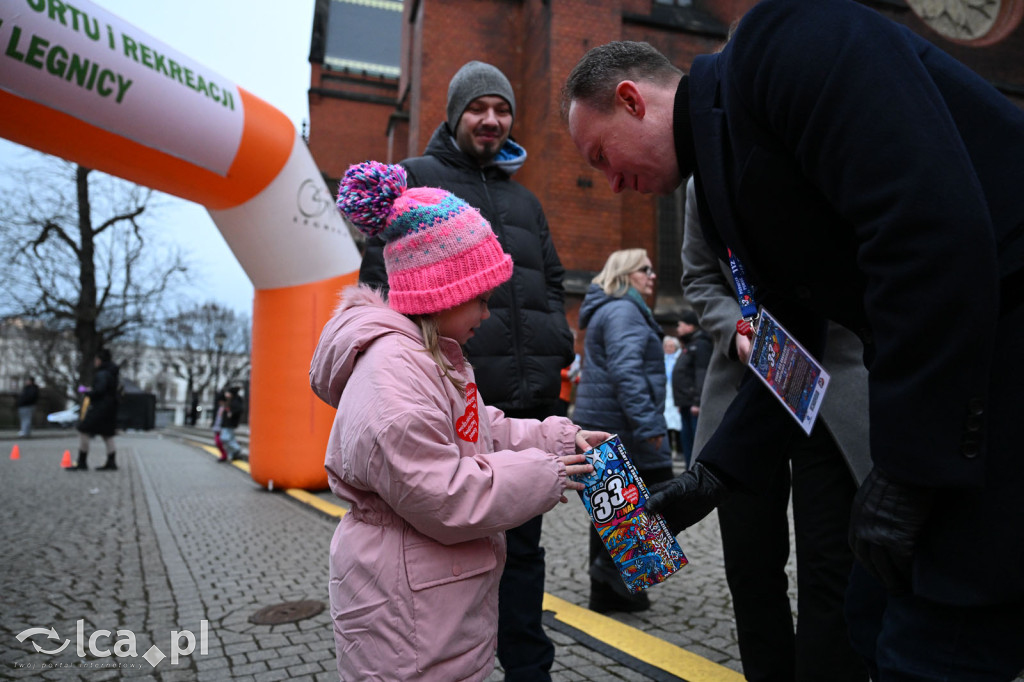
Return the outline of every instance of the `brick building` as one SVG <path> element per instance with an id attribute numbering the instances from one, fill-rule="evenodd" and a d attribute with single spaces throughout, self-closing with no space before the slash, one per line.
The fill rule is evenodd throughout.
<path id="1" fill-rule="evenodd" d="M 311 67 L 309 146 L 331 188 L 349 165 L 371 158 L 393 162 L 421 153 L 436 126 L 444 119 L 448 82 L 457 69 L 472 58 L 495 64 L 507 74 L 516 92 L 517 115 L 512 134 L 530 155 L 515 178 L 536 193 L 546 211 L 558 252 L 567 270 L 568 310 L 573 327 L 582 290 L 613 249 L 640 247 L 648 249 L 660 277 L 654 311 L 666 317 L 683 305 L 679 286 L 682 194 L 660 198 L 608 191 L 604 177 L 586 165 L 574 148 L 560 115 L 560 87 L 580 56 L 590 47 L 617 39 L 649 41 L 685 71 L 696 55 L 716 50 L 726 36 L 730 24 L 739 19 L 756 0 L 404 0 L 317 0 L 310 57 Z M 1024 0 L 863 0 L 865 4 L 921 34 L 971 67 L 1024 109 Z"/>

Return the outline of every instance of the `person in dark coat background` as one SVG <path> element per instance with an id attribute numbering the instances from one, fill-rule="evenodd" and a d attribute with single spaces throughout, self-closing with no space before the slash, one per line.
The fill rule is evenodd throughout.
<path id="1" fill-rule="evenodd" d="M 585 331 L 584 352 L 573 420 L 583 428 L 618 434 L 646 485 L 671 479 L 673 472 L 664 411 L 667 383 L 660 327 L 643 298 L 652 294 L 656 277 L 646 251 L 641 248 L 613 252 L 586 292 L 579 314 L 580 329 Z M 650 604 L 646 593 L 630 595 L 595 529 L 591 526 L 589 555 L 591 580 L 589 607 L 597 612 L 646 610 Z"/>
<path id="2" fill-rule="evenodd" d="M 94 360 L 95 371 L 91 389 L 80 385 L 78 390 L 88 402 L 83 416 L 77 427 L 79 434 L 79 450 L 77 464 L 65 471 L 80 471 L 87 470 L 87 459 L 91 437 L 102 436 L 106 450 L 106 463 L 95 470 L 104 471 L 117 471 L 115 435 L 119 402 L 119 367 L 112 362 L 110 351 L 103 348 L 97 351 Z"/>
<path id="3" fill-rule="evenodd" d="M 748 12 L 721 53 L 696 57 L 687 77 L 648 44 L 621 42 L 595 48 L 576 66 L 566 85 L 570 134 L 582 155 L 605 173 L 613 187 L 671 194 L 693 172 L 702 226 L 708 244 L 722 262 L 736 255 L 758 300 L 813 356 L 822 357 L 829 319 L 859 335 L 869 376 L 871 471 L 856 494 L 849 532 L 856 559 L 845 606 L 852 640 L 878 680 L 1010 680 L 1024 667 L 1024 469 L 1019 434 L 1024 392 L 1024 194 L 1020 190 L 1020 159 L 1024 157 L 1024 113 L 990 84 L 913 32 L 860 4 L 843 0 L 763 0 Z M 648 505 L 667 514 L 677 529 L 699 521 L 735 489 L 761 489 L 800 430 L 793 421 L 777 421 L 778 401 L 750 373 L 694 467 L 652 497 Z"/>
<path id="4" fill-rule="evenodd" d="M 691 465 L 695 437 L 704 383 L 714 344 L 708 332 L 700 328 L 696 313 L 692 310 L 686 310 L 681 315 L 677 326 L 682 352 L 675 365 L 672 375 L 669 379 L 674 401 L 680 413 L 682 428 L 680 435 L 680 447 L 686 467 Z"/>
<path id="5" fill-rule="evenodd" d="M 233 461 L 243 457 L 243 449 L 234 432 L 239 426 L 244 410 L 244 402 L 241 396 L 241 389 L 237 387 L 228 387 L 224 392 L 224 402 L 225 408 L 220 427 L 220 436 L 222 444 L 227 453 L 227 458 L 219 461 Z"/>
<path id="6" fill-rule="evenodd" d="M 479 210 L 492 227 L 502 247 L 515 261 L 511 281 L 495 290 L 489 301 L 490 314 L 464 348 L 474 370 L 481 397 L 510 417 L 544 419 L 564 412 L 560 400 L 561 370 L 574 360 L 574 343 L 564 311 L 563 268 L 554 246 L 544 212 L 535 194 L 511 178 L 526 160 L 527 152 L 510 138 L 516 108 L 514 92 L 506 76 L 492 65 L 472 60 L 459 69 L 448 86 L 447 120 L 439 124 L 422 156 L 401 161 L 407 172 L 409 187 L 429 186 L 448 190 Z M 541 540 L 542 516 L 506 533 L 508 556 L 500 587 L 498 656 L 508 680 L 548 681 L 555 651 L 542 626 L 545 562 Z M 383 241 L 378 237 L 368 240 L 358 280 L 387 291 L 387 279 L 383 259 Z"/>
<path id="7" fill-rule="evenodd" d="M 39 394 L 39 389 L 33 377 L 28 377 L 22 390 L 17 399 L 16 406 L 18 412 L 20 429 L 18 435 L 21 437 L 27 437 L 31 435 L 32 420 Z"/>

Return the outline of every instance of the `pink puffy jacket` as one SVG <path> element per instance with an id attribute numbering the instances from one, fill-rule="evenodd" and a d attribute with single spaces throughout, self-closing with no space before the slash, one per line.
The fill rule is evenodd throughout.
<path id="1" fill-rule="evenodd" d="M 323 331 L 310 368 L 310 383 L 317 396 L 338 409 L 324 462 L 332 491 L 351 505 L 335 532 L 331 548 L 330 600 L 341 680 L 482 680 L 492 671 L 496 645 L 498 584 L 505 557 L 504 532 L 555 506 L 566 487 L 566 470 L 556 456 L 575 452 L 575 425 L 557 416 L 544 421 L 509 419 L 477 398 L 468 403 L 425 350 L 419 328 L 410 319 L 389 309 L 376 292 L 362 286 L 346 289 L 342 305 Z M 474 376 L 455 340 L 441 338 L 441 348 L 461 380 L 472 384 Z M 464 440 L 458 433 L 470 435 L 476 427 L 476 442 Z"/>

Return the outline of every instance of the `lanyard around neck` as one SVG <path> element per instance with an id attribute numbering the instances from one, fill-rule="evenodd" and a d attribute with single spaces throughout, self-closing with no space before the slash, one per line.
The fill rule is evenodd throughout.
<path id="1" fill-rule="evenodd" d="M 758 306 L 754 294 L 754 289 L 747 280 L 743 264 L 730 248 L 728 250 L 730 268 L 736 288 L 738 302 L 740 306 L 742 319 L 749 324 L 756 323 L 758 316 Z"/>

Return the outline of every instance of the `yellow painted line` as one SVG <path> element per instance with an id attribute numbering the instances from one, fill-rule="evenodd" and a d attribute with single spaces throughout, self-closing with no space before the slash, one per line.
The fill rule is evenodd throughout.
<path id="1" fill-rule="evenodd" d="M 328 515 L 338 518 L 344 516 L 347 511 L 343 506 L 333 504 L 302 489 L 288 488 L 283 490 L 284 493 L 304 504 L 311 506 Z M 219 459 L 220 453 L 216 447 L 194 441 L 190 441 L 195 445 L 212 456 Z M 241 460 L 234 460 L 232 465 L 248 473 L 250 469 L 248 462 Z"/>
<path id="2" fill-rule="evenodd" d="M 545 593 L 543 604 L 543 610 L 553 612 L 557 620 L 643 662 L 691 682 L 743 682 L 743 675 L 670 643 L 611 618 Z"/>
<path id="3" fill-rule="evenodd" d="M 339 505 L 332 504 L 304 490 L 298 489 L 291 488 L 283 490 L 286 494 L 303 503 L 311 506 L 326 514 L 339 518 L 345 515 L 347 510 Z"/>
<path id="4" fill-rule="evenodd" d="M 198 441 L 188 441 L 219 460 L 220 456 L 220 452 L 216 447 L 197 442 Z M 248 462 L 243 460 L 235 460 L 230 462 L 231 465 L 247 473 L 251 472 Z"/>
<path id="5" fill-rule="evenodd" d="M 203 444 L 196 441 L 188 441 L 198 447 L 204 451 L 218 459 L 219 459 L 220 455 L 219 451 L 216 447 Z"/>

